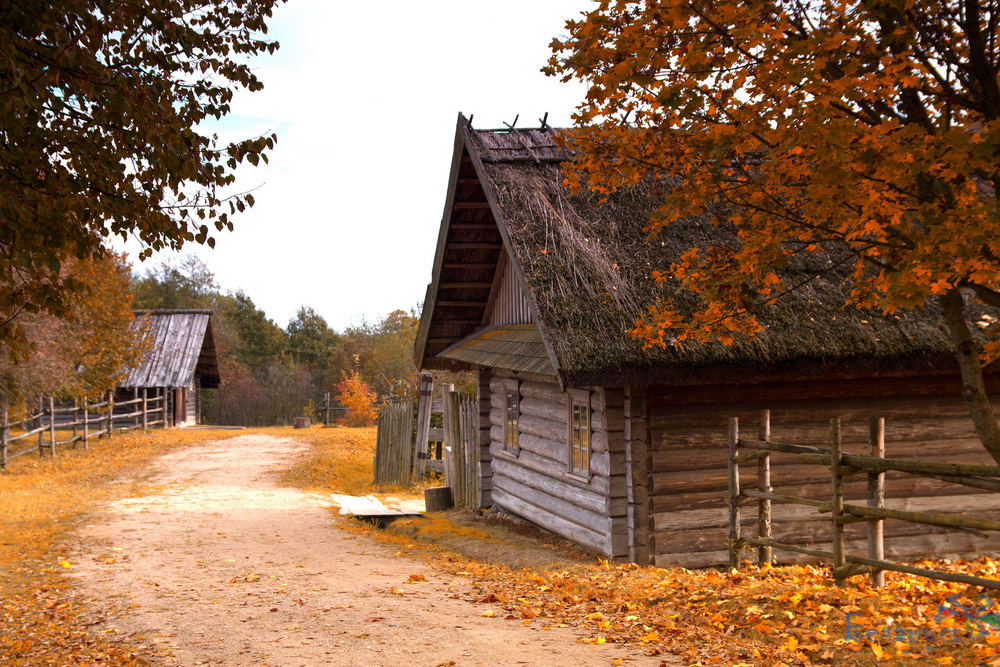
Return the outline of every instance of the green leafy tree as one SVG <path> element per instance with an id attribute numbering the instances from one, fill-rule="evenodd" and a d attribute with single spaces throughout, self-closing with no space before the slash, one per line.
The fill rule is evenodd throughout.
<path id="1" fill-rule="evenodd" d="M 232 214 L 254 204 L 251 194 L 224 195 L 239 162 L 259 163 L 276 141 L 273 135 L 224 144 L 206 129 L 206 121 L 227 116 L 236 89 L 257 90 L 263 88 L 248 63 L 249 56 L 276 50 L 277 44 L 261 37 L 277 0 L 225 0 L 197 4 L 184 0 L 121 0 L 113 3 L 76 0 L 6 2 L 0 8 L 0 179 L 0 341 L 11 353 L 22 354 L 28 347 L 17 317 L 23 313 L 68 314 L 80 282 L 62 268 L 68 259 L 86 260 L 107 255 L 106 237 L 135 237 L 144 245 L 142 255 L 192 242 L 214 245 L 214 233 L 232 228 Z"/>
<path id="2" fill-rule="evenodd" d="M 216 317 L 218 322 L 219 334 L 227 353 L 236 361 L 250 368 L 261 368 L 271 361 L 284 355 L 287 347 L 287 335 L 279 326 L 265 315 L 242 290 L 234 294 L 220 295 L 215 298 Z"/>
<path id="3" fill-rule="evenodd" d="M 219 288 L 211 271 L 200 258 L 194 255 L 189 255 L 177 261 L 167 260 L 148 268 L 144 274 L 133 278 L 133 290 L 136 309 L 210 309 L 215 307 L 219 296 Z"/>
<path id="4" fill-rule="evenodd" d="M 762 330 L 757 315 L 769 302 L 802 285 L 788 284 L 780 269 L 804 258 L 845 269 L 846 307 L 877 308 L 885 313 L 936 302 L 951 333 L 963 379 L 963 394 L 984 447 L 1000 462 L 1000 428 L 985 391 L 981 362 L 1000 357 L 1000 340 L 995 336 L 982 355 L 968 324 L 984 305 L 1000 307 L 1000 6 L 990 1 L 888 0 L 718 0 L 604 1 L 568 26 L 569 36 L 555 41 L 550 73 L 587 82 L 589 89 L 567 141 L 579 155 L 567 175 L 570 186 L 604 195 L 635 184 L 669 177 L 680 185 L 663 193 L 663 205 L 650 224 L 651 232 L 668 234 L 671 222 L 690 216 L 733 227 L 737 240 L 692 247 L 671 269 L 682 287 L 653 304 L 634 332 L 653 344 L 748 338 Z M 695 295 L 701 303 L 693 309 L 676 302 L 677 294 Z M 978 321 L 995 335 L 999 329 L 986 318 Z"/>
<path id="5" fill-rule="evenodd" d="M 288 352 L 297 361 L 324 370 L 329 364 L 330 359 L 343 344 L 343 338 L 331 329 L 324 318 L 316 313 L 311 307 L 302 306 L 289 322 L 286 328 L 288 343 Z"/>
<path id="6" fill-rule="evenodd" d="M 358 326 L 348 328 L 346 334 L 350 341 L 350 350 L 358 359 L 358 370 L 365 381 L 381 396 L 415 397 L 419 374 L 413 361 L 413 348 L 420 317 L 400 309 L 391 312 L 374 325 L 364 322 Z"/>

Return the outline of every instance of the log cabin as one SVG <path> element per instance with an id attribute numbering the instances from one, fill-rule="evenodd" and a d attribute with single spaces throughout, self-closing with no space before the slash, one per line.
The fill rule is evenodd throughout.
<path id="1" fill-rule="evenodd" d="M 886 417 L 886 457 L 967 463 L 994 464 L 977 438 L 961 396 L 961 384 L 948 335 L 933 304 L 884 317 L 880 312 L 843 307 L 844 281 L 833 250 L 793 261 L 783 272 L 803 286 L 762 310 L 763 333 L 729 346 L 710 344 L 647 348 L 628 332 L 659 292 L 651 271 L 667 271 L 684 250 L 734 232 L 700 219 L 681 219 L 656 238 L 643 230 L 656 206 L 657 193 L 676 183 L 650 183 L 612 195 L 604 204 L 565 189 L 560 164 L 571 157 L 555 141 L 553 128 L 476 130 L 460 114 L 441 227 L 415 348 L 416 365 L 425 370 L 475 370 L 479 377 L 481 505 L 510 512 L 609 557 L 658 566 L 711 567 L 727 563 L 727 419 L 734 416 L 755 430 L 760 409 L 771 409 L 772 440 L 823 446 L 828 440 L 830 417 L 842 417 L 844 451 L 865 453 L 869 416 Z M 1000 520 L 998 496 L 925 478 L 887 475 L 886 507 L 966 513 Z M 1000 541 L 928 526 L 886 521 L 885 557 L 899 560 L 996 551 Z M 773 536 L 777 540 L 829 550 L 830 520 L 808 508 L 778 505 L 773 508 Z M 773 461 L 770 481 L 776 492 L 829 500 L 829 469 Z M 776 550 L 777 562 L 798 562 L 808 557 Z M 862 482 L 849 481 L 846 493 L 863 494 Z M 864 525 L 849 526 L 849 540 L 861 537 Z M 860 543 L 848 542 L 848 553 L 864 553 Z M 988 374 L 990 389 L 1000 388 L 995 371 Z M 755 535 L 755 524 L 748 519 L 743 535 Z"/>
<path id="2" fill-rule="evenodd" d="M 165 423 L 169 426 L 180 427 L 198 424 L 201 420 L 201 389 L 216 388 L 221 384 L 210 310 L 161 309 L 136 311 L 137 320 L 146 322 L 145 331 L 149 339 L 149 348 L 139 365 L 131 370 L 116 391 L 116 400 L 125 400 L 137 396 L 144 388 L 150 397 L 165 395 L 167 399 Z"/>

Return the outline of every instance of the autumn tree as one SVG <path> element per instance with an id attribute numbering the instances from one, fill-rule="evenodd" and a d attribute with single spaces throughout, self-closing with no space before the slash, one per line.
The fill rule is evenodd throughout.
<path id="1" fill-rule="evenodd" d="M 86 261 L 107 256 L 107 237 L 134 237 L 143 244 L 143 255 L 193 242 L 214 246 L 214 233 L 232 228 L 232 214 L 254 204 L 251 194 L 227 194 L 239 162 L 258 163 L 275 143 L 272 135 L 223 144 L 205 125 L 228 114 L 235 91 L 263 88 L 247 61 L 253 55 L 276 50 L 277 44 L 261 37 L 277 0 L 225 0 L 197 4 L 184 0 L 122 0 L 114 3 L 79 0 L 29 0 L 0 6 L 0 141 L 4 152 L 0 172 L 0 344 L 22 355 L 27 345 L 17 319 L 21 313 L 49 313 L 59 317 L 69 313 L 80 283 L 62 268 L 69 259 Z"/>
<path id="2" fill-rule="evenodd" d="M 124 257 L 113 253 L 100 258 L 67 261 L 63 267 L 63 273 L 77 285 L 63 317 L 42 313 L 25 314 L 21 324 L 32 351 L 31 358 L 14 363 L 10 359 L 0 363 L 0 392 L 7 403 L 14 404 L 43 395 L 71 398 L 87 397 L 93 399 L 119 384 L 129 369 L 137 365 L 148 346 L 141 335 L 143 323 L 135 319 L 130 288 L 130 272 Z"/>
<path id="3" fill-rule="evenodd" d="M 983 355 L 970 329 L 970 307 L 1000 307 L 1000 221 L 996 202 L 1000 184 L 1000 5 L 991 1 L 885 0 L 865 1 L 720 0 L 606 1 L 568 25 L 568 36 L 555 40 L 548 73 L 585 81 L 590 86 L 567 142 L 580 153 L 567 176 L 570 186 L 602 195 L 650 179 L 672 178 L 681 184 L 666 193 L 649 231 L 669 234 L 669 224 L 683 217 L 700 216 L 735 229 L 737 242 L 690 249 L 672 269 L 685 288 L 700 297 L 700 306 L 684 311 L 666 294 L 636 327 L 636 333 L 656 344 L 752 335 L 762 326 L 754 313 L 768 302 L 800 286 L 783 279 L 781 269 L 797 256 L 829 254 L 832 264 L 848 268 L 846 306 L 878 308 L 885 313 L 936 302 L 952 336 L 973 421 L 987 450 L 1000 462 L 1000 429 L 985 392 L 981 364 L 998 356 L 995 324 Z"/>
<path id="4" fill-rule="evenodd" d="M 348 410 L 341 421 L 344 425 L 357 427 L 373 425 L 377 419 L 378 415 L 377 395 L 371 386 L 365 382 L 357 369 L 345 374 L 337 387 L 337 401 Z"/>

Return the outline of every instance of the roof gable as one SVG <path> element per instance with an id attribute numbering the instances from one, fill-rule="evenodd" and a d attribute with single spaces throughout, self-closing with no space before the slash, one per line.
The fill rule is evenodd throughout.
<path id="1" fill-rule="evenodd" d="M 460 341 L 465 341 L 491 324 L 525 324 L 536 321 L 535 308 L 510 248 L 505 226 L 497 221 L 498 211 L 491 192 L 483 185 L 483 159 L 476 145 L 470 142 L 468 123 L 460 114 L 447 197 L 433 266 L 432 281 L 428 288 L 415 346 L 415 359 L 419 368 L 441 370 L 465 370 L 477 363 L 461 356 L 441 354 Z M 537 332 L 548 358 L 546 367 L 551 369 L 556 366 L 543 332 Z M 505 367 L 495 348 L 491 348 L 493 365 Z M 514 359 L 513 365 L 522 365 Z"/>
<path id="2" fill-rule="evenodd" d="M 955 371 L 955 360 L 937 308 L 932 305 L 886 315 L 870 310 L 844 307 L 844 272 L 851 268 L 833 247 L 810 256 L 797 256 L 778 271 L 798 287 L 778 301 L 761 306 L 757 316 L 766 329 L 756 337 L 730 345 L 685 343 L 684 347 L 648 348 L 627 333 L 665 289 L 651 278 L 654 270 L 670 277 L 672 265 L 688 248 L 739 241 L 733 228 L 694 218 L 679 220 L 653 239 L 644 230 L 664 193 L 680 185 L 667 179 L 645 183 L 611 194 L 603 204 L 586 194 L 573 194 L 564 186 L 560 163 L 569 157 L 553 142 L 553 130 L 472 130 L 460 115 L 451 182 L 416 349 L 417 364 L 424 368 L 466 368 L 483 362 L 485 334 L 504 326 L 499 300 L 504 289 L 527 307 L 553 369 L 563 383 L 574 386 L 666 383 L 675 385 L 824 377 L 854 377 Z M 461 303 L 454 285 L 472 264 L 481 270 L 479 289 Z M 678 281 L 668 278 L 665 288 L 673 291 L 681 307 L 695 296 L 684 293 Z M 485 248 L 472 246 L 488 226 L 492 246 L 487 257 Z M 508 283 L 502 258 L 507 257 L 514 282 Z M 470 222 L 470 210 L 481 216 Z"/>
<path id="3" fill-rule="evenodd" d="M 139 366 L 131 370 L 120 386 L 125 387 L 189 387 L 196 374 L 202 376 L 203 387 L 218 387 L 220 380 L 210 310 L 153 310 L 149 311 L 136 311 L 137 319 L 144 319 L 148 324 L 148 334 L 152 339 L 152 347 Z"/>

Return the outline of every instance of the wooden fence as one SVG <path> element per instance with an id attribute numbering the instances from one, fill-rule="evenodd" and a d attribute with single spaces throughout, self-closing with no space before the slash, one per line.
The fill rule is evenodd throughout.
<path id="1" fill-rule="evenodd" d="M 379 411 L 375 461 L 375 483 L 408 486 L 414 482 L 413 466 L 414 454 L 414 401 L 386 403 Z"/>
<path id="2" fill-rule="evenodd" d="M 456 506 L 478 508 L 480 503 L 480 485 L 478 435 L 478 403 L 474 397 L 461 396 L 449 386 L 445 386 L 441 399 L 434 399 L 433 383 L 425 375 L 420 384 L 420 400 L 389 403 L 380 410 L 375 462 L 375 483 L 407 485 L 421 482 L 429 473 L 443 472 L 446 486 L 451 488 L 452 500 Z M 434 459 L 435 452 L 428 444 L 442 441 L 441 460 Z M 440 429 L 431 428 L 432 415 L 439 412 L 443 423 Z"/>
<path id="3" fill-rule="evenodd" d="M 885 458 L 884 418 L 871 418 L 869 425 L 868 456 L 842 452 L 840 418 L 831 419 L 830 448 L 771 442 L 770 434 L 770 413 L 765 409 L 761 414 L 758 439 L 740 439 L 738 418 L 730 418 L 728 431 L 729 523 L 730 566 L 738 569 L 744 548 L 756 546 L 758 563 L 771 563 L 773 549 L 787 550 L 833 561 L 833 579 L 841 586 L 848 577 L 869 573 L 876 586 L 884 585 L 884 570 L 893 570 L 929 578 L 1000 590 L 1000 581 L 960 574 L 925 569 L 884 560 L 883 519 L 893 519 L 962 531 L 985 537 L 980 531 L 1000 531 L 1000 522 L 945 514 L 897 510 L 884 507 L 884 476 L 886 471 L 896 471 L 987 490 L 1000 491 L 1000 467 L 927 462 Z M 832 533 L 832 551 L 827 551 L 773 541 L 771 531 L 771 501 L 815 507 L 819 513 L 830 513 Z M 769 461 L 772 453 L 794 454 L 800 463 L 830 467 L 831 499 L 827 501 L 772 493 Z M 846 554 L 845 524 L 868 521 L 867 556 Z M 867 505 L 848 504 L 844 502 L 843 478 L 853 474 L 867 474 Z M 758 537 L 741 537 L 741 507 L 749 503 L 757 503 Z M 743 489 L 740 485 L 740 464 L 754 462 L 757 469 L 757 489 Z"/>
<path id="4" fill-rule="evenodd" d="M 346 414 L 348 409 L 345 407 L 337 406 L 333 404 L 330 391 L 324 394 L 324 402 L 323 407 L 320 408 L 324 415 L 324 426 L 330 426 L 332 422 L 344 417 Z"/>
<path id="5" fill-rule="evenodd" d="M 90 439 L 112 436 L 116 431 L 163 426 L 167 423 L 166 394 L 160 393 L 151 397 L 146 389 L 135 393 L 132 399 L 116 401 L 110 392 L 102 401 L 66 404 L 56 402 L 51 396 L 39 399 L 38 406 L 19 419 L 11 420 L 8 406 L 3 406 L 0 424 L 0 470 L 7 470 L 8 462 L 26 454 L 37 452 L 42 457 L 47 451 L 52 457 L 56 457 L 58 447 L 67 446 L 88 448 Z"/>

